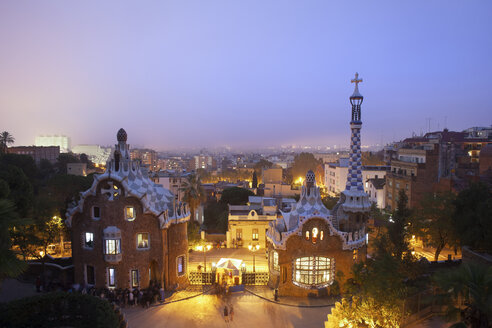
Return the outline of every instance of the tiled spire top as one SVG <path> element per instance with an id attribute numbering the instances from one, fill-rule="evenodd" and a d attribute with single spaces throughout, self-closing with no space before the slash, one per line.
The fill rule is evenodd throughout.
<path id="1" fill-rule="evenodd" d="M 358 83 L 362 82 L 362 78 L 360 80 L 357 72 L 354 79 L 350 81 L 355 84 L 355 89 L 350 99 L 352 106 L 351 136 L 349 163 L 346 190 L 357 191 L 364 191 L 363 187 L 362 176 L 361 151 L 361 136 L 360 132 L 362 124 L 361 119 L 361 104 L 363 98 L 358 89 Z"/>
<path id="2" fill-rule="evenodd" d="M 306 180 L 305 178 L 306 183 L 306 187 L 308 188 L 312 188 L 316 184 L 315 175 L 313 171 L 311 170 L 309 170 L 306 175 Z"/>
<path id="3" fill-rule="evenodd" d="M 126 142 L 127 140 L 127 135 L 126 131 L 122 128 L 120 128 L 117 133 L 117 141 L 120 142 Z"/>

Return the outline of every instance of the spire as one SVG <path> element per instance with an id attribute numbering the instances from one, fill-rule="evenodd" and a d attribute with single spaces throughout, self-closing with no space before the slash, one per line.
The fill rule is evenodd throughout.
<path id="1" fill-rule="evenodd" d="M 350 211 L 366 211 L 370 206 L 367 195 L 364 191 L 362 177 L 361 144 L 361 129 L 362 125 L 361 116 L 361 105 L 363 98 L 358 89 L 358 84 L 362 82 L 362 79 L 359 79 L 359 74 L 355 73 L 355 79 L 351 79 L 351 83 L 355 83 L 355 88 L 353 93 L 350 97 L 350 101 L 352 105 L 352 119 L 350 123 L 351 131 L 350 153 L 346 187 L 345 191 L 343 193 L 345 197 L 343 208 Z"/>
<path id="2" fill-rule="evenodd" d="M 361 105 L 363 101 L 363 97 L 360 93 L 358 88 L 358 84 L 362 82 L 363 80 L 359 78 L 359 74 L 355 72 L 355 79 L 351 79 L 351 83 L 355 83 L 354 93 L 350 96 L 350 101 L 352 105 L 352 119 L 351 123 L 361 123 Z"/>
<path id="3" fill-rule="evenodd" d="M 353 93 L 351 97 L 349 98 L 363 98 L 363 96 L 359 93 L 358 86 L 359 82 L 360 83 L 364 81 L 361 79 L 359 79 L 359 75 L 357 71 L 355 74 L 355 79 L 353 79 L 352 78 L 351 83 L 355 83 L 355 88 Z"/>

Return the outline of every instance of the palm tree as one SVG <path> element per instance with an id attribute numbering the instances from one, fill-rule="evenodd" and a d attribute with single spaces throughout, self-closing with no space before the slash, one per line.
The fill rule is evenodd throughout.
<path id="1" fill-rule="evenodd" d="M 25 262 L 17 258 L 16 254 L 11 249 L 10 228 L 21 222 L 16 213 L 14 205 L 9 201 L 5 199 L 0 199 L 0 283 L 4 278 L 15 277 L 25 270 L 27 266 Z"/>
<path id="2" fill-rule="evenodd" d="M 437 285 L 442 292 L 439 296 L 441 303 L 447 306 L 447 313 L 449 318 L 455 320 L 460 315 L 461 322 L 456 323 L 453 327 L 464 327 L 466 325 L 475 328 L 490 327 L 488 323 L 492 323 L 492 266 L 488 266 L 476 263 L 464 263 L 459 268 L 439 273 L 433 278 Z"/>
<path id="3" fill-rule="evenodd" d="M 9 132 L 5 131 L 3 131 L 0 135 L 0 146 L 1 150 L 5 153 L 7 149 L 8 145 L 14 143 L 15 139 L 14 138 Z"/>
<path id="4" fill-rule="evenodd" d="M 204 192 L 202 187 L 200 178 L 198 174 L 190 174 L 184 182 L 183 186 L 180 190 L 184 192 L 184 201 L 187 202 L 190 208 L 190 213 L 193 220 L 195 220 L 195 212 L 198 207 L 204 199 Z"/>

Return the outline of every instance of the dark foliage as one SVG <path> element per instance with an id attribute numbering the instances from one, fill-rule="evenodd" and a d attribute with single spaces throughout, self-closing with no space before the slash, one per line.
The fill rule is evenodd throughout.
<path id="1" fill-rule="evenodd" d="M 461 240 L 461 246 L 468 246 L 478 250 L 492 251 L 492 192 L 488 186 L 481 183 L 472 185 L 470 188 L 459 193 L 454 203 L 456 209 L 454 215 L 454 221 L 456 224 L 456 228 Z"/>
<path id="2" fill-rule="evenodd" d="M 223 190 L 220 202 L 224 204 L 235 205 L 246 205 L 248 201 L 248 197 L 250 196 L 254 196 L 254 193 L 249 190 L 242 188 L 237 187 L 233 187 L 231 188 L 227 188 Z"/>
<path id="3" fill-rule="evenodd" d="M 8 328 L 13 327 L 81 327 L 93 328 L 100 327 L 121 327 L 119 315 L 114 310 L 111 304 L 106 301 L 93 296 L 74 293 L 55 292 L 17 300 L 4 304 L 0 304 L 0 327 Z"/>

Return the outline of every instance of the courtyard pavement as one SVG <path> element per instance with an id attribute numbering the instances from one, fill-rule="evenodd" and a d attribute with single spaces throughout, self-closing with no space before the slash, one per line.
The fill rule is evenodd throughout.
<path id="1" fill-rule="evenodd" d="M 331 307 L 313 308 L 280 305 L 266 300 L 247 292 L 238 292 L 224 298 L 214 295 L 205 294 L 189 299 L 152 307 L 148 309 L 138 307 L 122 309 L 130 328 L 143 327 L 319 327 L 323 327 Z M 232 305 L 234 309 L 233 322 L 224 322 L 223 311 L 225 305 Z M 304 299 L 300 304 L 309 305 Z M 176 295 L 176 299 L 181 298 Z"/>
<path id="2" fill-rule="evenodd" d="M 307 327 L 323 327 L 328 315 L 331 311 L 333 300 L 325 298 L 320 299 L 310 298 L 280 297 L 278 302 L 273 301 L 273 294 L 268 287 L 253 287 L 249 286 L 244 292 L 233 293 L 225 298 L 204 293 L 198 288 L 178 292 L 166 299 L 166 303 L 152 306 L 148 309 L 136 307 L 122 309 L 128 324 L 129 328 L 142 327 L 236 327 Z M 430 317 L 410 325 L 406 328 L 445 328 L 451 326 L 441 318 L 437 317 Z M 232 321 L 226 322 L 223 315 L 225 305 L 234 307 L 234 316 Z"/>

